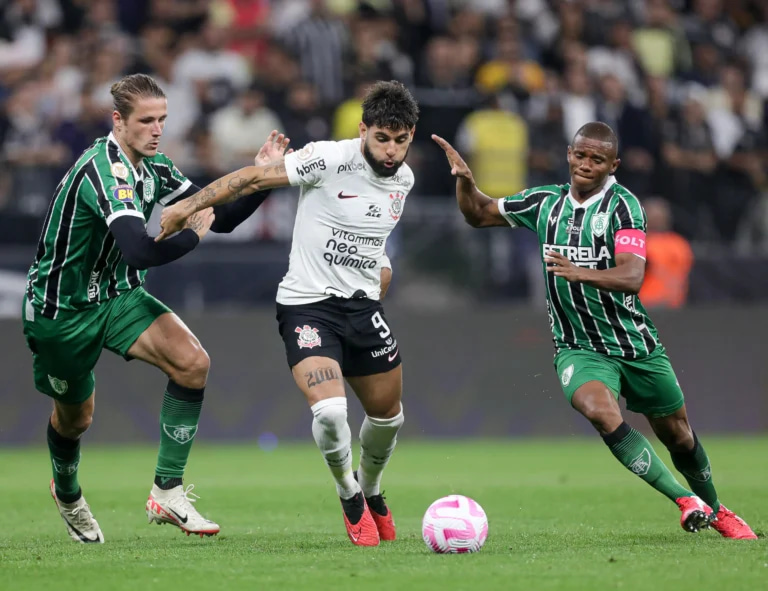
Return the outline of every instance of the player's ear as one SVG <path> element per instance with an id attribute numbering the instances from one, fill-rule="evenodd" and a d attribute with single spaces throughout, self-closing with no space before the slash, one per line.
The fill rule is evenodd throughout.
<path id="1" fill-rule="evenodd" d="M 361 121 L 359 124 L 359 130 L 360 138 L 364 141 L 365 141 L 367 133 L 367 126 Z"/>
<path id="2" fill-rule="evenodd" d="M 122 118 L 120 114 L 116 109 L 112 113 L 112 117 L 113 125 L 116 129 L 121 126 L 122 122 Z"/>
<path id="3" fill-rule="evenodd" d="M 619 166 L 621 162 L 621 159 L 617 158 L 616 158 L 613 163 L 612 167 L 611 168 L 610 174 L 614 174 Z"/>

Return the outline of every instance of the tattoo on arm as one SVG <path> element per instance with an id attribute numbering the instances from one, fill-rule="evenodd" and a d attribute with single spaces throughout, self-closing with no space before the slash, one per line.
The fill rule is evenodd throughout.
<path id="1" fill-rule="evenodd" d="M 237 171 L 215 181 L 184 201 L 186 212 L 200 211 L 210 206 L 227 203 L 254 192 L 261 188 L 254 178 L 249 178 L 248 174 Z M 286 174 L 286 167 L 284 162 L 265 167 L 258 178 L 263 179 L 267 177 L 271 178 L 280 177 Z"/>
<path id="2" fill-rule="evenodd" d="M 311 388 L 326 381 L 335 380 L 340 380 L 341 376 L 336 368 L 330 366 L 316 369 L 316 370 L 305 373 L 305 377 L 307 380 L 307 387 Z"/>
<path id="3" fill-rule="evenodd" d="M 238 175 L 236 175 L 228 181 L 228 188 L 232 193 L 232 197 L 226 201 L 233 201 L 241 197 L 244 193 L 248 191 L 248 182 L 243 178 Z"/>
<path id="4" fill-rule="evenodd" d="M 197 233 L 203 229 L 203 221 L 201 216 L 196 213 L 189 217 L 186 226 L 187 228 L 191 229 Z"/>

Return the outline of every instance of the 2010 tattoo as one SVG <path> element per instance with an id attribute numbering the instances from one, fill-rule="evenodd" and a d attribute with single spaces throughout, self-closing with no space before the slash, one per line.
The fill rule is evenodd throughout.
<path id="1" fill-rule="evenodd" d="M 307 387 L 310 388 L 320 384 L 326 381 L 342 379 L 336 368 L 331 366 L 321 368 L 305 373 L 305 377 L 307 378 Z"/>

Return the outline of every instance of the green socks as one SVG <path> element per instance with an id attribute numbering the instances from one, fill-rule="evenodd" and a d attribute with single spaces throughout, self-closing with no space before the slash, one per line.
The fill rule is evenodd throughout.
<path id="1" fill-rule="evenodd" d="M 74 440 L 64 437 L 56 431 L 49 420 L 47 431 L 47 441 L 51 460 L 56 496 L 62 503 L 71 503 L 80 498 L 81 492 L 78 480 L 78 470 L 80 459 L 80 443 L 78 438 Z"/>
<path id="2" fill-rule="evenodd" d="M 687 452 L 670 452 L 671 458 L 675 467 L 685 478 L 693 492 L 712 508 L 715 513 L 719 510 L 720 504 L 712 479 L 710 462 L 694 431 L 694 446 L 692 450 Z"/>
<path id="3" fill-rule="evenodd" d="M 615 457 L 627 468 L 658 491 L 673 501 L 680 497 L 692 496 L 692 493 L 679 484 L 673 475 L 656 454 L 649 441 L 639 432 L 623 422 L 615 431 L 602 437 Z"/>
<path id="4" fill-rule="evenodd" d="M 164 397 L 160 417 L 161 436 L 155 482 L 162 488 L 170 488 L 180 484 L 191 448 L 192 443 L 198 428 L 198 423 L 203 401 L 204 389 L 192 389 L 181 386 L 169 380 Z"/>

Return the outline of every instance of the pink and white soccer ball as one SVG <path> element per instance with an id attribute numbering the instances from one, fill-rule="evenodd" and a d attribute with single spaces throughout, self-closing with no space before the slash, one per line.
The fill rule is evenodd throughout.
<path id="1" fill-rule="evenodd" d="M 422 527 L 423 538 L 428 548 L 437 553 L 469 553 L 479 551 L 485 542 L 488 534 L 488 526 L 487 517 L 481 506 L 471 498 L 461 495 L 449 495 L 433 502 L 427 510 L 423 518 Z"/>

